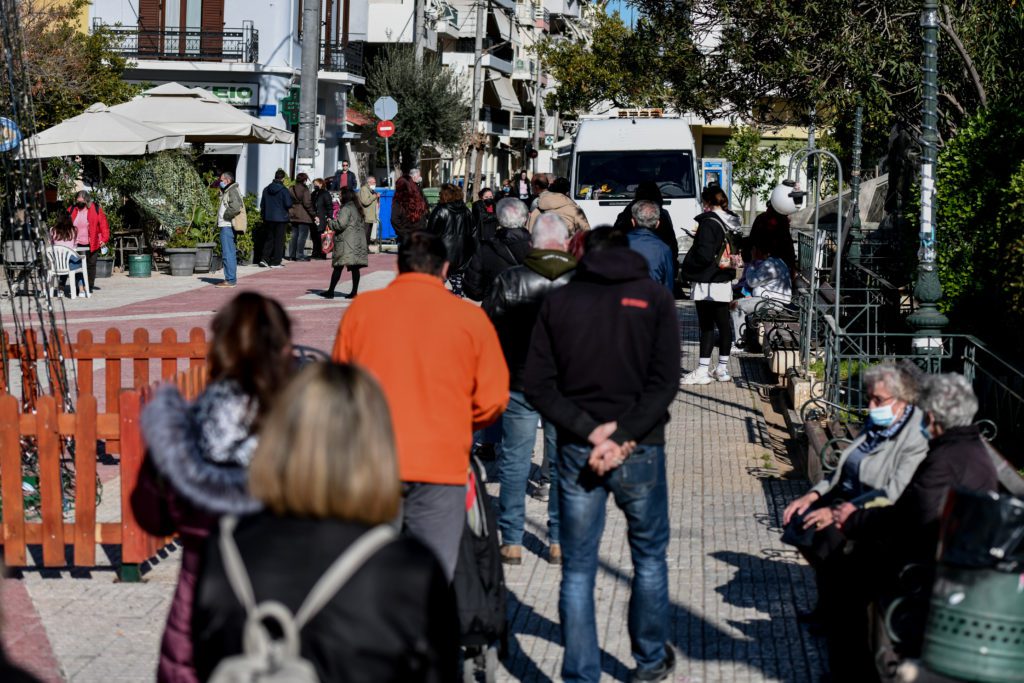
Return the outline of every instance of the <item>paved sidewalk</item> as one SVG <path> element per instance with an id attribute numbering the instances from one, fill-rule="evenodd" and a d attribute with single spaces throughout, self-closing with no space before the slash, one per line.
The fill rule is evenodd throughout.
<path id="1" fill-rule="evenodd" d="M 732 360 L 733 382 L 683 388 L 674 404 L 667 451 L 672 535 L 669 550 L 672 638 L 682 655 L 675 681 L 813 681 L 822 670 L 822 645 L 795 622 L 795 609 L 809 606 L 814 587 L 810 571 L 779 540 L 778 518 L 785 502 L 804 490 L 807 483 L 780 479 L 760 410 L 759 384 L 765 380 L 762 360 L 738 358 Z M 172 547 L 154 563 L 141 584 L 118 584 L 109 569 L 81 572 L 26 570 L 12 583 L 32 600 L 14 608 L 36 639 L 5 637 L 13 658 L 32 663 L 47 679 L 105 683 L 153 680 L 163 623 L 173 590 L 180 553 Z M 511 596 L 512 653 L 499 680 L 558 681 L 561 651 L 557 614 L 559 567 L 546 563 L 546 505 L 528 498 L 525 563 L 505 570 Z M 100 293 L 124 297 L 106 308 L 68 311 L 72 329 L 150 325 L 152 330 L 206 326 L 215 309 L 231 296 L 231 292 L 167 282 L 176 289 L 151 298 L 119 289 L 136 285 L 125 278 L 126 285 L 110 282 Z M 596 597 L 605 679 L 625 682 L 633 665 L 625 626 L 631 570 L 623 516 L 612 505 L 602 543 Z M 323 301 L 306 290 L 323 287 L 331 269 L 324 263 L 312 263 L 244 274 L 239 289 L 252 287 L 279 298 L 296 320 L 298 342 L 329 349 L 345 301 Z M 684 368 L 695 365 L 696 329 L 692 304 L 680 303 Z M 371 256 L 371 270 L 363 277 L 363 290 L 384 286 L 392 277 L 393 256 Z M 45 629 L 49 647 L 38 644 L 40 628 Z M 7 619 L 8 630 L 21 620 Z M 39 615 L 33 623 L 30 607 Z"/>

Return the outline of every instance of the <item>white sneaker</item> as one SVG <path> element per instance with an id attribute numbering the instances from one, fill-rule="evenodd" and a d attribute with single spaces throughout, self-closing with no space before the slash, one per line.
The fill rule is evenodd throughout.
<path id="1" fill-rule="evenodd" d="M 699 367 L 684 376 L 681 381 L 681 384 L 688 385 L 704 385 L 712 383 L 712 378 L 706 367 Z"/>
<path id="2" fill-rule="evenodd" d="M 719 365 L 711 374 L 714 379 L 720 382 L 727 382 L 732 380 L 731 376 L 728 371 L 727 367 Z"/>
<path id="3" fill-rule="evenodd" d="M 730 350 L 730 356 L 732 356 L 746 353 L 746 350 L 742 347 L 732 344 Z"/>

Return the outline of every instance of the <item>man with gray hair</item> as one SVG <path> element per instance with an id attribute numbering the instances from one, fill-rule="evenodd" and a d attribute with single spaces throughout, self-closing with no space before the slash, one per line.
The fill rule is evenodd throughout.
<path id="1" fill-rule="evenodd" d="M 228 171 L 223 171 L 219 179 L 219 186 L 222 193 L 218 211 L 217 223 L 220 233 L 221 251 L 223 259 L 224 280 L 214 286 L 221 288 L 234 288 L 237 283 L 237 265 L 236 232 L 245 232 L 247 218 L 245 212 L 242 194 L 234 178 L 234 174 Z"/>
<path id="2" fill-rule="evenodd" d="M 674 291 L 674 257 L 669 248 L 655 233 L 660 221 L 661 207 L 653 201 L 642 200 L 634 203 L 632 210 L 632 228 L 627 235 L 631 249 L 641 254 L 648 263 L 651 278 L 667 287 L 670 291 Z"/>
<path id="3" fill-rule="evenodd" d="M 577 262 L 567 252 L 569 236 L 565 221 L 556 214 L 544 214 L 536 221 L 531 238 L 532 247 L 523 264 L 506 270 L 498 276 L 483 306 L 497 331 L 510 373 L 510 403 L 502 419 L 502 449 L 499 461 L 499 529 L 501 533 L 501 555 L 504 563 L 521 564 L 526 495 L 539 414 L 524 396 L 523 376 L 532 330 L 542 303 L 548 294 L 570 282 Z M 556 460 L 557 448 L 555 426 L 544 420 L 544 458 L 538 489 L 547 488 L 548 511 L 549 561 L 556 564 L 562 560 L 559 533 Z M 548 472 L 549 484 L 544 488 L 544 469 Z M 522 204 L 518 198 L 500 202 L 512 201 Z"/>
<path id="4" fill-rule="evenodd" d="M 477 301 L 482 301 L 488 296 L 496 278 L 504 271 L 522 263 L 530 249 L 530 235 L 524 228 L 528 215 L 527 206 L 518 198 L 506 198 L 498 202 L 495 209 L 498 225 L 493 239 L 481 239 L 477 248 L 466 269 L 463 284 L 463 290 L 466 296 Z"/>

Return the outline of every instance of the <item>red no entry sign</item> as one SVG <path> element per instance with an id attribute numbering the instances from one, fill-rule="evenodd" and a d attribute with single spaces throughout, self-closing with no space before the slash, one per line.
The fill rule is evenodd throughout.
<path id="1" fill-rule="evenodd" d="M 394 134 L 396 129 L 392 120 L 383 120 L 378 122 L 376 129 L 379 136 L 385 138 L 389 138 Z"/>

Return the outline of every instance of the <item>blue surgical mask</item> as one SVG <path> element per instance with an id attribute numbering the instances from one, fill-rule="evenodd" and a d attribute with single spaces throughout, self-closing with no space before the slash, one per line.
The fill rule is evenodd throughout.
<path id="1" fill-rule="evenodd" d="M 891 405 L 886 405 L 869 409 L 869 414 L 871 422 L 880 427 L 884 428 L 890 426 L 893 422 L 895 418 Z"/>
<path id="2" fill-rule="evenodd" d="M 920 426 L 921 431 L 923 435 L 926 440 L 930 440 L 933 438 L 929 428 L 930 424 L 928 415 L 925 415 L 922 419 Z"/>
<path id="3" fill-rule="evenodd" d="M 223 189 L 227 187 L 227 183 L 223 181 L 221 181 L 218 183 L 220 188 Z"/>

